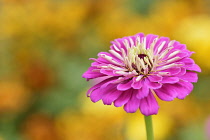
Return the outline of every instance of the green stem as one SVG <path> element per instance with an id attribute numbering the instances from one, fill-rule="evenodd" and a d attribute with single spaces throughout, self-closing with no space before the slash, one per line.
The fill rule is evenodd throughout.
<path id="1" fill-rule="evenodd" d="M 147 140 L 154 140 L 153 131 L 152 118 L 151 114 L 150 116 L 144 116 L 146 129 L 147 136 Z"/>

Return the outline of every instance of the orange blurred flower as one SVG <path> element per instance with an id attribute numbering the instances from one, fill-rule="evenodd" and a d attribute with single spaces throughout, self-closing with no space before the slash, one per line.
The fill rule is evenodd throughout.
<path id="1" fill-rule="evenodd" d="M 55 128 L 54 121 L 50 116 L 43 114 L 39 114 L 39 113 L 37 114 L 33 114 L 29 116 L 23 124 L 22 127 L 22 131 L 24 138 L 28 139 L 29 140 L 61 140 L 58 136 L 56 131 Z"/>
<path id="2" fill-rule="evenodd" d="M 19 81 L 1 81 L 0 84 L 0 113 L 15 113 L 23 111 L 27 106 L 29 102 L 30 96 L 29 90 Z"/>

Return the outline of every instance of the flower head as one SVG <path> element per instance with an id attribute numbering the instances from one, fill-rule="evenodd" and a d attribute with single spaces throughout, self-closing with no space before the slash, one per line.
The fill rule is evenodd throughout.
<path id="1" fill-rule="evenodd" d="M 124 110 L 129 113 L 133 113 L 140 109 L 141 113 L 148 116 L 149 115 L 157 114 L 159 107 L 154 95 L 155 95 L 162 100 L 167 101 L 171 101 L 175 98 L 183 99 L 192 91 L 193 87 L 192 82 L 197 82 L 198 78 L 196 72 L 201 72 L 200 68 L 190 57 L 193 52 L 187 50 L 185 45 L 181 44 L 177 41 L 170 41 L 169 38 L 163 37 L 158 37 L 157 35 L 149 34 L 145 36 L 142 32 L 133 36 L 125 37 L 119 39 L 115 39 L 110 47 L 109 52 L 100 52 L 97 59 L 91 58 L 94 61 L 89 69 L 83 74 L 83 78 L 89 79 L 103 78 L 86 92 L 88 97 L 94 102 L 102 100 L 105 105 L 111 105 L 112 103 L 117 107 L 124 106 Z"/>

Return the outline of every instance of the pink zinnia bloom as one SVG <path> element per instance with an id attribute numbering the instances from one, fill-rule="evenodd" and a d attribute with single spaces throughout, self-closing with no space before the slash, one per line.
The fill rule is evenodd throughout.
<path id="1" fill-rule="evenodd" d="M 181 44 L 177 41 L 170 41 L 169 38 L 163 37 L 158 37 L 157 35 L 149 34 L 145 36 L 142 32 L 133 36 L 125 37 L 119 39 L 115 39 L 110 47 L 109 52 L 100 52 L 97 59 L 91 58 L 94 61 L 91 66 L 82 76 L 88 80 L 99 78 L 103 78 L 103 80 L 97 83 L 87 91 L 87 96 L 94 102 L 102 100 L 105 105 L 110 105 L 113 103 L 116 108 L 124 105 L 124 110 L 129 113 L 135 113 L 139 107 L 142 114 L 147 115 L 145 116 L 156 114 L 158 113 L 159 106 L 154 95 L 155 95 L 162 100 L 167 101 L 171 101 L 175 98 L 183 99 L 192 91 L 193 87 L 192 81 L 197 83 L 198 77 L 196 72 L 201 72 L 201 70 L 197 64 L 189 57 L 194 53 L 186 49 L 186 45 Z"/>

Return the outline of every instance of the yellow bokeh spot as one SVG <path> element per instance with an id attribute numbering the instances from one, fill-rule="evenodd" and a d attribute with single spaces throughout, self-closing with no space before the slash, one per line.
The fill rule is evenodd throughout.
<path id="1" fill-rule="evenodd" d="M 130 114 L 127 119 L 126 132 L 127 137 L 131 140 L 142 139 L 142 140 L 146 139 L 146 132 L 145 127 L 144 116 L 138 112 L 134 114 Z M 171 117 L 165 113 L 159 113 L 158 115 L 154 115 L 152 116 L 153 120 L 153 126 L 154 136 L 156 140 L 161 140 L 166 138 L 170 133 L 173 127 L 174 123 L 173 119 L 169 118 Z"/>
<path id="2" fill-rule="evenodd" d="M 197 16 L 189 18 L 183 21 L 180 25 L 175 32 L 175 37 L 182 43 L 187 44 L 188 49 L 195 52 L 196 53 L 192 56 L 198 64 L 202 69 L 204 73 L 209 73 L 210 71 L 210 63 L 206 62 L 210 59 L 209 51 L 210 53 L 210 46 L 209 42 L 210 32 L 210 17 L 203 15 L 199 15 L 201 16 Z"/>

